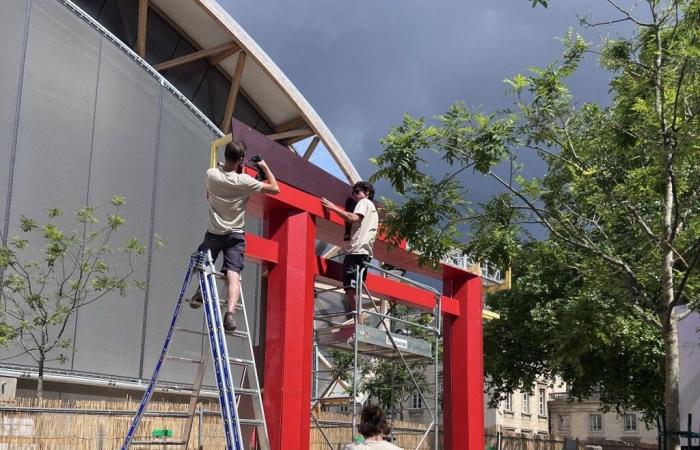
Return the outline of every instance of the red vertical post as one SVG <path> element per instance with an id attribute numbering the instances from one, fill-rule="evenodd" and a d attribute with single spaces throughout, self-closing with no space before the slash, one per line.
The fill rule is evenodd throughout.
<path id="1" fill-rule="evenodd" d="M 264 370 L 264 404 L 269 436 L 272 450 L 309 450 L 312 358 L 315 250 L 315 222 L 311 215 L 305 212 L 283 210 L 270 212 L 267 218 L 269 238 L 279 243 L 279 261 L 270 271 L 268 277 Z"/>
<path id="2" fill-rule="evenodd" d="M 443 402 L 444 450 L 484 450 L 484 380 L 483 357 L 482 304 L 482 285 L 480 277 L 464 272 L 444 268 L 443 283 L 444 294 L 459 300 L 459 317 L 445 317 L 444 322 Z"/>

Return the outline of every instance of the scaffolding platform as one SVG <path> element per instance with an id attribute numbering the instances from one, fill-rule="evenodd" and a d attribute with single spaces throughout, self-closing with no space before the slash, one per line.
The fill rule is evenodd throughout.
<path id="1" fill-rule="evenodd" d="M 396 351 L 387 333 L 382 327 L 378 328 L 358 324 L 358 353 L 389 359 L 400 359 L 402 354 L 405 360 L 411 359 L 434 358 L 431 342 L 396 333 L 390 333 L 401 353 Z M 355 325 L 352 323 L 345 325 L 326 328 L 317 331 L 318 344 L 344 350 L 353 350 L 355 331 Z"/>

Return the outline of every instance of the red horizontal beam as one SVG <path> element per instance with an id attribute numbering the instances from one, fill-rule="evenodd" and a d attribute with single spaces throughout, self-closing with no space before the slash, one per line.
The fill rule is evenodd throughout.
<path id="1" fill-rule="evenodd" d="M 277 242 L 263 238 L 257 235 L 246 233 L 246 259 L 256 263 L 278 263 L 279 259 L 279 251 Z"/>
<path id="2" fill-rule="evenodd" d="M 423 309 L 432 310 L 435 305 L 435 294 L 427 290 L 375 274 L 370 272 L 367 276 L 367 287 L 370 292 L 379 296 L 390 298 L 400 303 Z M 316 261 L 316 275 L 336 284 L 342 279 L 342 264 L 317 256 Z M 458 317 L 460 313 L 459 302 L 453 298 L 441 295 L 441 304 L 443 315 L 454 317 Z"/>
<path id="3" fill-rule="evenodd" d="M 257 194 L 251 197 L 247 212 L 262 219 L 267 211 L 282 209 L 290 209 L 304 211 L 323 220 L 317 220 L 317 238 L 326 243 L 342 247 L 343 246 L 341 226 L 345 223 L 339 215 L 322 207 L 320 199 L 313 195 L 305 192 L 283 182 L 278 182 L 280 189 L 279 194 L 272 196 L 261 194 Z M 374 257 L 380 261 L 394 265 L 410 272 L 416 273 L 441 280 L 446 266 L 439 271 L 420 266 L 416 255 L 406 249 L 406 245 L 403 241 L 398 248 L 393 248 L 379 235 L 374 245 Z M 246 172 L 252 176 L 256 174 L 255 170 L 245 167 Z M 468 272 L 455 268 L 449 268 L 453 271 Z"/>

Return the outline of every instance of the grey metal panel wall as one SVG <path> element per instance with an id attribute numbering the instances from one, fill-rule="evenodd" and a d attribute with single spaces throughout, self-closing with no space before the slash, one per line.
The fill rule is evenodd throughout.
<path id="1" fill-rule="evenodd" d="M 12 153 L 15 136 L 16 116 L 20 78 L 21 78 L 26 22 L 28 7 L 26 0 L 7 0 L 0 3 L 0 66 L 0 205 L 0 233 L 4 232 L 6 206 L 8 182 L 12 168 Z"/>
<path id="2" fill-rule="evenodd" d="M 74 16 L 54 0 L 33 0 L 31 4 L 31 11 L 17 142 L 16 158 L 10 217 L 10 234 L 16 233 L 18 220 L 23 215 L 43 220 L 46 208 L 59 206 L 67 213 L 58 223 L 72 227 L 72 211 L 85 205 L 88 171 L 92 140 L 92 124 L 101 38 L 85 24 L 75 20 Z M 46 365 L 60 367 L 60 363 L 54 362 Z M 70 326 L 65 336 L 73 335 Z M 57 355 L 51 354 L 49 359 Z"/>
<path id="3" fill-rule="evenodd" d="M 166 247 L 151 254 L 147 293 L 133 289 L 125 299 L 115 295 L 82 309 L 75 321 L 77 328 L 68 330 L 65 337 L 74 337 L 76 350 L 68 364 L 51 363 L 54 368 L 123 376 L 149 377 L 160 352 L 189 255 L 195 250 L 206 228 L 207 210 L 204 194 L 204 172 L 208 164 L 210 141 L 219 136 L 162 83 L 115 44 L 56 0 L 5 0 L 0 3 L 0 37 L 5 37 L 0 54 L 0 88 L 5 96 L 0 104 L 0 177 L 7 182 L 8 154 L 5 127 L 13 127 L 17 95 L 21 95 L 14 183 L 12 192 L 11 223 L 15 226 L 20 215 L 41 216 L 47 207 L 60 206 L 66 213 L 62 223 L 73 224 L 72 211 L 89 203 L 108 209 L 107 203 L 114 193 L 125 196 L 127 223 L 116 238 L 115 245 L 130 235 L 147 242 L 153 231 L 166 239 Z M 247 304 L 254 305 L 259 295 L 260 267 L 249 263 L 244 275 Z M 198 356 L 203 340 L 193 337 L 176 340 L 174 350 L 182 355 Z M 24 17 L 31 2 L 23 86 L 19 87 Z M 194 371 L 171 365 L 164 378 L 173 381 L 190 381 Z M 184 325 L 202 328 L 202 312 L 186 310 Z M 29 358 L 19 357 L 3 362 L 34 365 Z M 0 359 L 15 353 L 12 349 L 0 349 Z M 251 221 L 251 228 L 260 229 L 259 222 Z M 250 308 L 251 319 L 256 315 L 255 308 Z"/>
<path id="4" fill-rule="evenodd" d="M 119 247 L 126 237 L 135 237 L 147 245 L 149 240 L 151 200 L 160 98 L 162 86 L 140 67 L 135 64 L 121 51 L 105 42 L 102 48 L 94 123 L 94 132 L 88 195 L 88 202 L 106 213 L 111 197 L 118 194 L 126 198 L 125 207 L 120 211 L 127 221 L 118 231 L 114 244 Z M 75 346 L 77 350 L 72 359 L 72 369 L 93 372 L 97 367 L 101 373 L 138 377 L 139 370 L 144 293 L 135 289 L 125 299 L 116 292 L 80 310 L 78 314 Z M 122 257 L 117 263 L 121 271 L 128 270 L 128 261 Z M 145 266 L 136 276 L 143 279 L 146 273 Z M 104 335 L 108 341 L 94 337 Z M 121 358 L 113 357 L 116 350 Z M 144 267 L 147 260 L 144 256 L 142 260 Z"/>
<path id="5" fill-rule="evenodd" d="M 173 306 L 180 288 L 188 256 L 195 251 L 206 230 L 207 210 L 204 193 L 204 174 L 208 164 L 208 148 L 214 135 L 190 114 L 169 92 L 165 94 L 162 105 L 157 168 L 154 227 L 156 233 L 166 238 L 166 247 L 154 253 L 151 266 L 144 359 L 144 374 L 150 374 L 158 358 L 167 329 L 167 323 L 173 312 Z M 190 335 L 179 335 L 173 342 L 172 352 L 180 356 L 199 358 L 201 338 Z M 168 364 L 162 373 L 164 379 L 171 381 L 192 380 L 194 366 Z M 202 310 L 192 311 L 187 308 L 181 318 L 182 325 L 189 328 L 202 329 Z"/>

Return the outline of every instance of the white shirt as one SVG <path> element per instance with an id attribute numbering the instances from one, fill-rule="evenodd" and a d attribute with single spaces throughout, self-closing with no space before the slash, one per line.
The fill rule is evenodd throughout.
<path id="1" fill-rule="evenodd" d="M 382 441 L 367 440 L 361 443 L 356 443 L 348 444 L 344 446 L 343 450 L 404 450 L 391 443 L 381 440 Z"/>
<path id="2" fill-rule="evenodd" d="M 214 234 L 222 235 L 234 232 L 243 232 L 245 224 L 245 211 L 249 195 L 261 191 L 263 183 L 246 174 L 241 174 L 234 172 L 227 172 L 218 167 L 208 169 L 206 174 L 207 196 L 209 207 L 209 222 L 208 231 Z"/>
<path id="3" fill-rule="evenodd" d="M 356 228 L 351 238 L 348 254 L 357 254 L 373 256 L 373 245 L 376 238 L 378 227 L 378 214 L 375 206 L 373 202 L 366 198 L 359 200 L 354 209 L 354 214 L 360 215 L 362 218 L 359 224 L 352 224 Z"/>

